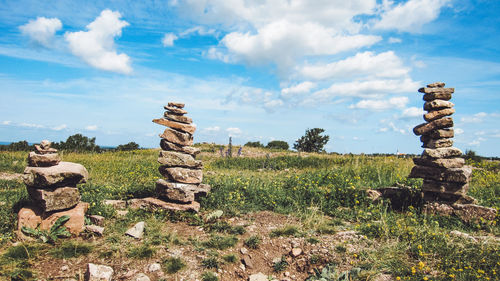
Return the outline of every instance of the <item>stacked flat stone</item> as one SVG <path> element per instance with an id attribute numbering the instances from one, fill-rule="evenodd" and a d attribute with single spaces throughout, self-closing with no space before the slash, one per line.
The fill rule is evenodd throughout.
<path id="1" fill-rule="evenodd" d="M 472 170 L 469 166 L 464 166 L 465 162 L 460 149 L 453 147 L 453 139 L 454 135 L 452 114 L 456 111 L 453 109 L 454 104 L 449 101 L 454 93 L 454 88 L 444 88 L 445 84 L 441 82 L 437 82 L 428 85 L 424 88 L 417 90 L 424 94 L 423 98 L 425 102 L 424 109 L 427 113 L 423 117 L 426 122 L 415 127 L 413 130 L 416 135 L 420 135 L 424 150 L 421 156 L 413 159 L 415 165 L 410 173 L 409 177 L 418 178 L 423 178 L 422 190 L 424 194 L 424 201 L 438 201 L 450 203 L 461 202 L 468 202 L 471 198 L 465 194 L 469 187 L 469 183 Z"/>
<path id="2" fill-rule="evenodd" d="M 85 183 L 88 177 L 88 173 L 84 166 L 80 164 L 68 162 L 62 162 L 58 154 L 56 149 L 50 147 L 51 143 L 45 139 L 39 145 L 35 145 L 35 151 L 29 153 L 28 160 L 28 165 L 24 172 L 23 179 L 30 197 L 39 208 L 44 212 L 54 212 L 69 209 L 75 207 L 80 201 L 80 195 L 77 186 L 80 183 Z"/>
<path id="3" fill-rule="evenodd" d="M 198 196 L 205 196 L 210 190 L 210 186 L 202 183 L 202 162 L 194 158 L 201 151 L 193 146 L 193 135 L 196 129 L 195 125 L 192 123 L 192 119 L 186 116 L 187 112 L 183 109 L 185 105 L 182 103 L 170 102 L 164 107 L 166 111 L 163 118 L 153 120 L 153 122 L 167 127 L 164 132 L 160 135 L 161 141 L 160 143 L 161 149 L 158 160 L 161 165 L 158 171 L 167 179 L 159 179 L 156 183 L 156 191 L 159 197 L 177 205 L 171 209 L 189 210 L 198 211 L 200 206 L 195 200 Z"/>

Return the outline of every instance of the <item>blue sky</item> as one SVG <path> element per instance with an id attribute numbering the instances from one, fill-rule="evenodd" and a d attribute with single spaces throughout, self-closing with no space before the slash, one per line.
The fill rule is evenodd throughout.
<path id="1" fill-rule="evenodd" d="M 227 143 L 229 135 L 236 145 L 254 141 L 286 140 L 290 145 L 309 128 L 322 127 L 331 138 L 325 150 L 343 153 L 421 153 L 420 142 L 410 129 L 422 122 L 422 95 L 416 91 L 430 82 L 442 81 L 456 89 L 452 101 L 455 105 L 455 146 L 463 150 L 471 149 L 484 156 L 500 156 L 500 16 L 500 2 L 492 0 L 410 0 L 400 1 L 344 0 L 312 1 L 303 0 L 249 1 L 242 0 L 102 1 L 22 1 L 0 1 L 0 141 L 27 140 L 34 143 L 46 138 L 58 142 L 75 133 L 97 138 L 98 145 L 116 145 L 134 141 L 145 147 L 157 147 L 162 127 L 150 121 L 163 115 L 163 105 L 170 101 L 184 102 L 197 127 L 195 142 Z"/>

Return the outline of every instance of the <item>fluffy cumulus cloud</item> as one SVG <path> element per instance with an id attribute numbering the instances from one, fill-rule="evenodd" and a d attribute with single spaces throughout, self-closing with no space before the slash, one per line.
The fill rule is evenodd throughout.
<path id="1" fill-rule="evenodd" d="M 230 136 L 235 136 L 240 135 L 242 134 L 242 130 L 240 128 L 234 127 L 229 127 L 231 128 L 227 128 L 226 131 Z"/>
<path id="2" fill-rule="evenodd" d="M 422 26 L 436 19 L 439 15 L 441 10 L 450 0 L 410 0 L 402 3 L 395 4 L 391 1 L 384 1 L 383 8 L 383 12 L 380 19 L 373 24 L 376 29 L 394 29 L 399 31 L 412 32 L 421 32 Z"/>
<path id="3" fill-rule="evenodd" d="M 400 38 L 393 37 L 383 38 L 379 30 L 417 31 L 425 24 L 430 23 L 438 17 L 443 7 L 450 0 L 407 0 L 396 3 L 391 1 L 361 0 L 346 1 L 340 0 L 321 0 L 317 1 L 297 0 L 286 0 L 249 2 L 244 0 L 191 0 L 189 1 L 176 1 L 172 4 L 186 16 L 191 18 L 198 24 L 224 30 L 223 35 L 218 44 L 209 48 L 203 53 L 206 57 L 229 63 L 243 63 L 249 65 L 265 65 L 277 70 L 280 81 L 281 90 L 269 94 L 255 91 L 239 95 L 240 99 L 255 102 L 267 110 L 272 111 L 282 107 L 300 105 L 312 106 L 328 103 L 337 103 L 353 104 L 358 109 L 401 110 L 405 107 L 381 106 L 380 101 L 397 99 L 402 100 L 401 94 L 415 91 L 421 85 L 410 77 L 412 62 L 401 59 L 395 51 L 389 50 L 377 52 L 368 49 L 381 44 L 389 45 L 403 42 Z"/>
<path id="4" fill-rule="evenodd" d="M 378 111 L 396 108 L 400 109 L 404 108 L 409 101 L 410 100 L 406 97 L 394 97 L 387 100 L 362 100 L 350 106 L 350 108 L 357 109 L 366 109 L 371 110 Z"/>
<path id="5" fill-rule="evenodd" d="M 174 46 L 174 41 L 179 38 L 174 34 L 172 33 L 166 33 L 163 38 L 162 41 L 163 46 L 166 47 L 170 47 Z"/>
<path id="6" fill-rule="evenodd" d="M 99 128 L 98 127 L 97 125 L 89 125 L 85 127 L 85 130 L 90 131 L 95 131 Z"/>
<path id="7" fill-rule="evenodd" d="M 404 109 L 400 117 L 400 118 L 405 119 L 407 119 L 421 117 L 424 113 L 423 109 L 415 107 L 411 107 Z"/>
<path id="8" fill-rule="evenodd" d="M 29 20 L 29 22 L 19 27 L 22 34 L 29 37 L 31 41 L 42 46 L 49 48 L 53 46 L 53 42 L 55 37 L 55 33 L 62 28 L 62 22 L 57 18 L 51 18 L 39 17 L 35 20 Z"/>
<path id="9" fill-rule="evenodd" d="M 122 28 L 130 25 L 125 21 L 121 20 L 121 13 L 109 10 L 103 10 L 99 16 L 92 22 L 86 26 L 88 31 L 69 32 L 65 34 L 65 38 L 72 53 L 77 56 L 90 65 L 99 69 L 126 74 L 132 73 L 131 61 L 129 56 L 123 53 L 116 53 L 114 38 L 121 36 Z"/>

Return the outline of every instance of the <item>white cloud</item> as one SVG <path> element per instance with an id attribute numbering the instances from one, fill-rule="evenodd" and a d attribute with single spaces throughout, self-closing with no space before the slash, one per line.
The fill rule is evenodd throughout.
<path id="1" fill-rule="evenodd" d="M 484 118 L 488 116 L 488 114 L 484 112 L 480 112 L 470 116 L 462 117 L 460 120 L 465 123 L 478 123 L 483 122 Z"/>
<path id="2" fill-rule="evenodd" d="M 398 4 L 385 10 L 382 14 L 380 20 L 374 23 L 374 28 L 379 29 L 394 29 L 399 31 L 412 32 L 419 32 L 422 28 L 422 26 L 436 19 L 439 15 L 442 7 L 451 0 L 410 0 L 406 2 Z M 385 4 L 389 3 L 391 4 L 394 2 L 385 2 Z"/>
<path id="3" fill-rule="evenodd" d="M 45 126 L 37 124 L 31 123 L 20 123 L 19 125 L 20 127 L 35 128 L 44 128 Z"/>
<path id="4" fill-rule="evenodd" d="M 217 133 L 221 131 L 221 128 L 218 126 L 212 126 L 214 127 L 209 127 L 202 129 L 203 132 L 209 134 L 213 134 Z"/>
<path id="5" fill-rule="evenodd" d="M 421 108 L 414 107 L 411 107 L 404 109 L 400 117 L 401 118 L 405 119 L 409 118 L 422 117 L 422 116 L 424 113 L 423 109 Z"/>
<path id="6" fill-rule="evenodd" d="M 67 125 L 65 124 L 64 124 L 50 128 L 55 131 L 60 131 L 67 128 Z"/>
<path id="7" fill-rule="evenodd" d="M 407 134 L 407 131 L 403 129 L 397 127 L 393 122 L 389 122 L 386 127 L 385 127 L 378 129 L 378 133 L 379 132 L 383 133 L 391 131 L 399 133 L 404 135 Z M 381 122 L 383 123 L 387 122 L 385 121 Z"/>
<path id="8" fill-rule="evenodd" d="M 328 28 L 313 22 L 309 22 L 300 24 L 295 22 L 289 22 L 285 20 L 279 20 L 259 28 L 257 34 L 252 34 L 249 32 L 231 32 L 224 37 L 221 42 L 235 58 L 236 60 L 243 61 L 251 65 L 266 64 L 274 62 L 282 72 L 287 68 L 293 66 L 297 58 L 313 55 L 331 55 L 346 51 L 360 48 L 370 46 L 381 40 L 381 37 L 373 35 L 345 35 L 337 34 L 334 29 Z"/>
<path id="9" fill-rule="evenodd" d="M 404 108 L 409 101 L 410 100 L 406 97 L 394 97 L 387 100 L 362 100 L 355 104 L 350 106 L 349 108 L 358 109 L 366 109 L 370 110 L 379 111 L 398 108 L 396 109 L 399 109 Z"/>
<path id="10" fill-rule="evenodd" d="M 174 34 L 172 33 L 166 33 L 163 38 L 162 41 L 163 46 L 166 47 L 170 47 L 174 46 L 174 41 L 179 38 Z"/>
<path id="11" fill-rule="evenodd" d="M 464 130 L 460 128 L 454 128 L 454 134 L 456 135 L 460 135 L 464 133 Z"/>
<path id="12" fill-rule="evenodd" d="M 69 32 L 65 33 L 65 40 L 69 43 L 69 47 L 72 53 L 77 56 L 90 65 L 99 69 L 115 72 L 127 74 L 132 72 L 130 57 L 123 53 L 118 54 L 115 49 L 114 43 L 114 38 L 121 36 L 122 28 L 130 25 L 125 21 L 120 20 L 121 16 L 120 12 L 114 12 L 107 9 L 102 11 L 100 15 L 91 23 L 86 26 L 89 31 Z"/>
<path id="13" fill-rule="evenodd" d="M 340 79 L 359 77 L 367 78 L 365 76 L 376 77 L 391 78 L 406 77 L 410 69 L 404 66 L 400 58 L 395 55 L 393 51 L 389 51 L 378 54 L 368 51 L 364 52 L 355 54 L 355 56 L 331 63 L 326 64 L 308 65 L 304 66 L 300 71 L 301 75 L 307 78 L 316 80 L 333 78 Z"/>
<path id="14" fill-rule="evenodd" d="M 388 40 L 389 43 L 393 44 L 397 43 L 401 43 L 402 41 L 402 39 L 393 37 L 390 37 Z"/>
<path id="15" fill-rule="evenodd" d="M 307 81 L 300 83 L 291 87 L 285 88 L 281 90 L 281 96 L 285 98 L 293 97 L 293 96 L 306 94 L 310 93 L 311 90 L 316 87 L 316 83 L 310 82 L 311 81 Z"/>
<path id="16" fill-rule="evenodd" d="M 98 127 L 97 125 L 89 125 L 85 127 L 86 130 L 91 131 L 95 131 L 99 128 Z"/>
<path id="17" fill-rule="evenodd" d="M 5 121 L 2 121 L 2 125 L 9 125 L 13 122 L 11 121 L 7 121 L 9 120 Z"/>
<path id="18" fill-rule="evenodd" d="M 53 18 L 37 17 L 37 20 L 29 20 L 29 22 L 19 27 L 23 35 L 27 36 L 34 42 L 48 48 L 52 47 L 54 38 L 56 32 L 62 28 L 62 22 L 57 18 Z"/>
<path id="19" fill-rule="evenodd" d="M 230 127 L 232 128 L 228 128 L 227 127 L 226 132 L 228 132 L 230 136 L 234 136 L 239 135 L 242 133 L 242 130 L 236 127 Z"/>

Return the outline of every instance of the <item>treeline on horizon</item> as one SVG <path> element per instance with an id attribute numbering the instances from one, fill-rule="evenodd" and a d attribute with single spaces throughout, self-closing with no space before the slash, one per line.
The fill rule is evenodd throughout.
<path id="1" fill-rule="evenodd" d="M 143 149 L 136 142 L 130 142 L 126 144 L 122 144 L 115 147 L 102 147 L 96 144 L 95 145 L 96 137 L 91 138 L 84 136 L 81 134 L 74 134 L 76 135 L 69 136 L 66 141 L 56 142 L 52 142 L 52 147 L 60 150 L 76 152 L 93 152 L 98 153 L 110 151 L 129 151 Z M 288 151 L 290 147 L 286 141 L 274 140 L 265 145 L 257 141 L 250 141 L 244 144 L 243 147 L 248 147 L 268 149 Z M 9 144 L 0 145 L 0 151 L 34 151 L 34 145 L 30 145 L 25 139 L 24 141 L 13 142 Z M 463 156 L 466 159 L 470 159 L 475 161 L 486 160 L 500 160 L 500 157 L 486 157 L 478 155 L 472 150 L 466 150 Z M 399 155 L 391 153 L 362 153 L 359 155 L 376 156 L 400 156 L 409 157 L 418 156 L 413 154 Z M 345 154 L 334 152 L 327 153 L 324 151 L 321 152 L 332 155 L 356 155 L 352 153 L 345 153 Z M 217 145 L 221 147 L 225 145 Z M 194 146 L 200 145 L 199 143 Z"/>

